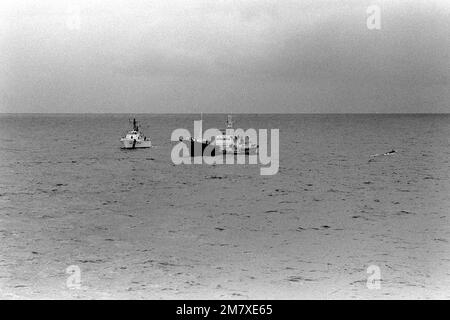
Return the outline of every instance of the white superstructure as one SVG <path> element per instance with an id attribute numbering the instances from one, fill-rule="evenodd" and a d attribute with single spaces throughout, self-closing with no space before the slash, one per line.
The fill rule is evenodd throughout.
<path id="1" fill-rule="evenodd" d="M 129 131 L 128 132 L 125 137 L 121 138 L 120 140 L 123 144 L 124 148 L 128 149 L 141 148 L 148 148 L 152 146 L 151 142 L 139 129 L 139 127 L 135 119 L 133 119 L 133 130 Z"/>

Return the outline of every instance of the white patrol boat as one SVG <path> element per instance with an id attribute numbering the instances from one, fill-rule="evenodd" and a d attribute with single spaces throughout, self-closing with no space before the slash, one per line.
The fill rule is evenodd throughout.
<path id="1" fill-rule="evenodd" d="M 152 146 L 151 141 L 139 130 L 139 126 L 136 121 L 137 120 L 133 119 L 133 130 L 128 131 L 125 137 L 121 138 L 120 140 L 123 144 L 124 148 L 128 149 L 143 148 L 149 148 Z"/>

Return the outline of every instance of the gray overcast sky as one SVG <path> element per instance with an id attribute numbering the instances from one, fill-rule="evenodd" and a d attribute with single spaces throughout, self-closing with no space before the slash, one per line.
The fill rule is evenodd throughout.
<path id="1" fill-rule="evenodd" d="M 107 0 L 103 1 L 12 1 L 0 2 L 0 112 L 248 112 L 450 112 L 450 0 L 407 1 L 349 0 L 267 1 L 263 0 L 231 1 L 192 0 L 124 1 Z M 381 8 L 381 30 L 368 30 L 366 23 L 368 6 L 376 4 Z"/>

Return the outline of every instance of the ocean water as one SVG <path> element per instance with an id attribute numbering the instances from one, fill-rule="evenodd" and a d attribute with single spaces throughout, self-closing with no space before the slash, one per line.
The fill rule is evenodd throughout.
<path id="1" fill-rule="evenodd" d="M 173 165 L 170 155 L 174 144 L 170 140 L 171 132 L 178 127 L 193 131 L 193 121 L 200 119 L 198 114 L 142 115 L 109 114 L 105 115 L 23 115 L 5 114 L 0 116 L 0 297 L 7 298 L 287 298 L 450 298 L 450 115 L 407 114 L 403 115 L 333 115 L 234 114 L 235 128 L 280 129 L 280 169 L 275 176 L 261 176 L 259 165 Z M 155 147 L 149 149 L 121 150 L 119 140 L 129 127 L 128 119 L 135 115 Z M 203 128 L 224 128 L 226 114 L 203 114 Z M 379 269 L 380 289 L 370 289 L 367 284 L 369 265 Z M 80 272 L 80 287 L 72 288 L 68 266 L 75 266 Z M 398 151 L 394 155 L 378 157 L 372 162 L 370 155 L 393 150 Z"/>

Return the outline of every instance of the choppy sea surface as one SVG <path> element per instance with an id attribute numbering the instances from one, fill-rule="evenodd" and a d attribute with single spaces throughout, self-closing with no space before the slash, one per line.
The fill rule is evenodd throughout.
<path id="1" fill-rule="evenodd" d="M 171 134 L 174 129 L 183 128 L 193 131 L 193 121 L 200 119 L 198 114 L 140 115 L 114 114 L 99 115 L 3 114 L 0 118 L 0 297 L 5 298 L 207 298 L 324 298 L 390 299 L 397 298 L 450 298 L 450 115 L 411 114 L 321 115 L 235 114 L 234 119 L 236 128 L 280 129 L 280 169 L 275 176 L 261 176 L 259 165 L 173 165 L 171 158 Z M 141 122 L 143 130 L 155 146 L 151 149 L 121 150 L 119 140 L 129 127 L 128 119 L 134 116 Z M 203 128 L 223 128 L 226 114 L 203 114 Z M 368 285 L 367 280 L 378 276 L 379 269 L 379 288 Z M 398 152 L 390 156 L 370 157 L 393 149 Z"/>

